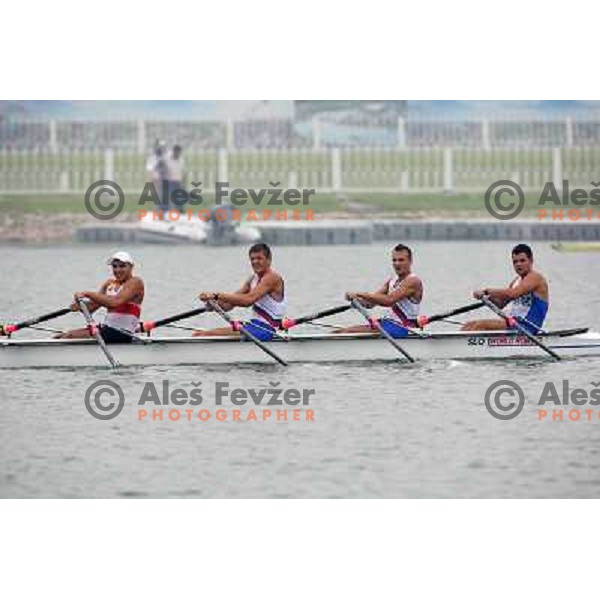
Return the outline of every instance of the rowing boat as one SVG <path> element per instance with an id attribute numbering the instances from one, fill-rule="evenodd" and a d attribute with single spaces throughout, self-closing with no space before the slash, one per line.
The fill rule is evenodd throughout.
<path id="1" fill-rule="evenodd" d="M 138 341 L 128 344 L 114 344 L 109 347 L 121 364 L 129 366 L 146 365 L 203 365 L 272 362 L 270 358 L 255 345 L 232 337 L 154 337 L 143 343 Z M 513 331 L 489 332 L 442 332 L 418 335 L 412 334 L 401 340 L 402 346 L 418 360 L 441 359 L 474 360 L 485 359 L 540 358 L 547 356 L 542 350 L 526 338 Z M 266 343 L 287 362 L 304 363 L 366 361 L 398 361 L 398 353 L 390 343 L 376 334 L 295 334 Z M 17 339 L 13 338 L 0 338 L 0 368 L 57 367 L 75 367 L 106 366 L 106 360 L 93 339 Z M 572 329 L 544 333 L 537 337 L 563 358 L 586 356 L 600 356 L 600 334 L 583 329 Z"/>

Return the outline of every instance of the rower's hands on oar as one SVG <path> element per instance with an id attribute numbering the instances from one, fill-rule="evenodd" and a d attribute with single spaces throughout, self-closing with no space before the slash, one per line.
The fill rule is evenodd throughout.
<path id="1" fill-rule="evenodd" d="M 201 292 L 198 296 L 199 299 L 204 302 L 207 302 L 211 300 L 217 300 L 218 298 L 218 293 L 216 292 Z"/>
<path id="2" fill-rule="evenodd" d="M 492 303 L 499 307 L 506 305 L 506 300 L 503 296 L 496 292 L 490 289 L 483 289 L 481 290 L 475 290 L 472 295 L 475 299 L 480 300 L 484 298 L 488 298 Z"/>
<path id="3" fill-rule="evenodd" d="M 73 296 L 74 297 L 74 301 L 70 306 L 71 311 L 76 312 L 81 312 L 80 307 L 80 300 L 87 304 L 88 309 L 92 312 L 95 310 L 92 306 L 93 302 L 88 298 L 92 292 L 86 291 L 82 291 L 80 292 L 75 292 Z"/>
<path id="4" fill-rule="evenodd" d="M 354 300 L 358 301 L 361 305 L 367 308 L 373 308 L 373 304 L 365 300 L 363 296 L 365 292 L 348 292 L 344 295 L 346 299 L 351 302 Z"/>
<path id="5" fill-rule="evenodd" d="M 79 300 L 84 300 L 88 299 L 93 292 L 87 291 L 82 291 L 78 292 L 74 292 L 74 299 L 77 304 Z"/>
<path id="6" fill-rule="evenodd" d="M 207 311 L 214 311 L 210 304 L 212 302 L 216 302 L 220 307 L 226 311 L 230 311 L 235 306 L 223 299 L 224 294 L 220 292 L 203 292 L 198 295 L 198 297 L 201 301 L 205 303 Z"/>
<path id="7" fill-rule="evenodd" d="M 79 303 L 80 300 L 85 300 L 86 296 L 85 297 L 85 292 L 75 292 L 73 296 L 74 300 L 73 301 L 70 305 L 70 308 L 72 312 L 80 312 L 80 308 Z"/>

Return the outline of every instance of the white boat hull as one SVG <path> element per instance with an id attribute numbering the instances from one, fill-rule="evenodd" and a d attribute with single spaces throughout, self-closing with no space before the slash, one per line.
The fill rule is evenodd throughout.
<path id="1" fill-rule="evenodd" d="M 140 221 L 138 228 L 140 241 L 151 243 L 160 243 L 164 244 L 181 243 L 209 244 L 214 243 L 218 245 L 220 239 L 216 238 L 212 228 L 208 223 L 198 220 L 189 221 L 184 217 L 179 221 L 166 221 L 154 220 L 150 214 Z M 233 227 L 227 229 L 224 233 L 224 239 L 227 243 L 248 244 L 261 240 L 261 234 L 259 229 L 247 224 L 235 223 Z"/>
<path id="2" fill-rule="evenodd" d="M 188 364 L 193 365 L 255 363 L 273 363 L 273 359 L 251 343 L 228 337 L 224 338 L 178 337 L 160 338 L 149 338 L 148 343 L 115 344 L 108 347 L 123 366 Z M 538 358 L 548 357 L 546 353 L 527 339 L 512 332 L 491 332 L 474 335 L 468 333 L 457 332 L 441 334 L 431 334 L 426 337 L 410 337 L 398 341 L 416 360 L 445 359 L 470 360 L 487 359 Z M 404 358 L 385 340 L 372 334 L 346 334 L 342 335 L 291 335 L 288 340 L 275 340 L 266 345 L 288 362 L 313 363 L 317 362 L 390 361 Z M 22 340 L 0 339 L 0 368 L 107 366 L 107 361 L 94 340 Z M 539 337 L 543 342 L 562 357 L 600 356 L 600 334 L 591 332 L 566 336 L 551 334 Z"/>
<path id="3" fill-rule="evenodd" d="M 140 236 L 143 241 L 154 243 L 205 243 L 208 236 L 208 227 L 205 222 L 200 221 L 188 222 L 184 220 L 180 222 L 176 222 L 153 220 L 150 215 L 140 221 L 139 226 Z"/>

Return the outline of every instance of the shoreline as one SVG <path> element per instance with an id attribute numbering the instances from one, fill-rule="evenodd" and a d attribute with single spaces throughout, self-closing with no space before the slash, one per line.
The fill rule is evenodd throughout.
<path id="1" fill-rule="evenodd" d="M 367 223 L 389 221 L 383 226 L 395 235 L 412 237 L 407 228 L 413 223 L 418 231 L 431 224 L 431 228 L 441 231 L 431 238 L 428 233 L 426 239 L 442 239 L 445 234 L 450 239 L 457 239 L 456 234 L 444 233 L 441 224 L 463 230 L 462 239 L 483 240 L 489 235 L 489 239 L 502 238 L 503 234 L 497 232 L 519 229 L 529 232 L 536 230 L 542 233 L 531 238 L 553 242 L 564 241 L 600 241 L 600 222 L 574 221 L 538 221 L 534 215 L 525 213 L 512 222 L 500 221 L 481 211 L 453 210 L 433 213 L 427 210 L 399 212 L 370 210 L 366 211 L 343 211 L 316 213 L 313 220 L 289 221 L 266 220 L 243 220 L 242 223 L 260 228 L 261 223 L 268 223 L 264 231 L 297 226 L 304 229 L 311 229 L 311 224 L 318 230 L 335 220 L 341 226 L 363 228 Z M 85 213 L 62 212 L 46 213 L 9 211 L 0 214 L 0 245 L 43 246 L 50 244 L 79 244 L 75 234 L 78 229 L 86 227 L 134 226 L 139 220 L 136 213 L 126 212 L 109 221 L 98 220 Z M 485 230 L 483 237 L 477 233 L 478 229 Z"/>

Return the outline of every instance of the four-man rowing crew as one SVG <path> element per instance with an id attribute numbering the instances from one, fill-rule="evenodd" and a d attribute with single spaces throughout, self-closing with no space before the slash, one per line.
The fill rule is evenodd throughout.
<path id="1" fill-rule="evenodd" d="M 97 365 L 107 358 L 113 366 L 119 365 L 109 346 L 118 344 L 118 356 L 125 364 L 195 364 L 202 363 L 261 362 L 268 356 L 281 363 L 348 360 L 387 360 L 396 358 L 412 362 L 417 358 L 481 358 L 533 356 L 545 353 L 556 359 L 573 355 L 600 355 L 600 336 L 585 329 L 545 332 L 541 329 L 548 309 L 549 295 L 546 279 L 533 268 L 533 254 L 528 245 L 520 244 L 513 248 L 512 261 L 517 277 L 505 288 L 484 289 L 473 292 L 477 302 L 428 318 L 419 313 L 424 291 L 423 281 L 412 271 L 412 251 L 401 243 L 392 250 L 392 266 L 395 274 L 374 292 L 347 292 L 349 303 L 295 319 L 286 318 L 287 296 L 284 278 L 271 267 L 271 249 L 261 242 L 250 248 L 249 255 L 253 274 L 235 293 L 203 292 L 199 295 L 205 306 L 154 321 L 140 321 L 145 288 L 142 279 L 133 274 L 134 262 L 127 252 L 118 252 L 109 259 L 113 274 L 97 291 L 76 292 L 71 306 L 21 323 L 4 325 L 0 332 L 0 367 Z M 71 312 L 81 311 L 88 326 L 63 333 L 52 339 L 16 340 L 10 337 L 15 332 Z M 191 336 L 152 338 L 139 335 L 206 312 L 216 312 L 227 323 L 226 327 L 208 330 L 195 330 Z M 331 334 L 288 334 L 291 328 L 354 308 L 365 319 L 365 324 L 335 329 Z M 486 306 L 497 318 L 466 322 L 460 331 L 451 333 L 427 333 L 422 330 L 428 324 Z M 233 319 L 228 313 L 235 307 L 252 307 L 252 319 L 244 322 Z M 387 307 L 390 311 L 384 318 L 376 319 L 366 310 L 376 306 Z M 103 323 L 97 326 L 92 315 L 100 306 L 108 309 Z M 97 344 L 102 349 L 105 359 L 94 348 Z M 240 340 L 253 343 L 237 345 Z"/>

